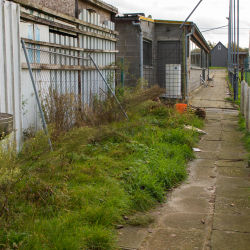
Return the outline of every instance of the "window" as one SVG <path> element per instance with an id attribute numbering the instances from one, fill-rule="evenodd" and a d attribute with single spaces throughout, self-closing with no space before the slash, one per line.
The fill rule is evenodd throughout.
<path id="1" fill-rule="evenodd" d="M 148 41 L 143 41 L 143 64 L 148 66 L 152 66 L 152 42 Z"/>
<path id="2" fill-rule="evenodd" d="M 199 67 L 200 69 L 201 65 L 201 50 L 191 39 L 190 43 L 191 57 L 191 66 L 194 67 Z"/>
<path id="3" fill-rule="evenodd" d="M 218 45 L 218 50 L 221 50 L 221 45 Z"/>

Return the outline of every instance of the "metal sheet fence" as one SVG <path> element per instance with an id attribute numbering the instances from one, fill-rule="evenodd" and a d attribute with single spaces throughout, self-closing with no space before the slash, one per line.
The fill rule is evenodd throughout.
<path id="1" fill-rule="evenodd" d="M 45 47 L 36 48 L 30 44 L 26 48 L 33 73 L 34 79 L 42 99 L 48 94 L 51 88 L 61 94 L 69 93 L 80 97 L 82 101 L 87 105 L 91 105 L 94 98 L 102 99 L 108 90 L 106 85 L 97 71 L 93 63 L 89 59 L 89 57 L 82 57 L 75 55 L 59 52 L 58 49 Z M 101 72 L 108 81 L 112 88 L 115 88 L 113 76 L 115 75 L 115 69 L 111 66 L 105 66 L 104 69 L 100 69 Z M 27 64 L 22 64 L 23 68 L 27 67 Z"/>
<path id="2" fill-rule="evenodd" d="M 245 58 L 245 62 L 243 70 L 244 72 L 244 79 L 248 84 L 250 87 L 250 65 L 249 61 L 250 61 L 248 57 L 246 60 Z"/>

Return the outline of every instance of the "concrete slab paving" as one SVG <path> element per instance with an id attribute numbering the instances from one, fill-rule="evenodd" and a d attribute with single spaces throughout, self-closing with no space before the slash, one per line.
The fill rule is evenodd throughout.
<path id="1" fill-rule="evenodd" d="M 222 231 L 213 230 L 212 234 L 211 243 L 211 249 L 214 250 L 249 250 L 250 242 L 250 234 L 248 233 L 242 233 Z"/>
<path id="2" fill-rule="evenodd" d="M 246 233 L 250 233 L 250 215 L 241 214 L 235 213 L 237 214 L 219 213 L 215 213 L 214 216 L 213 225 L 213 229 L 215 230 L 232 231 Z"/>
<path id="3" fill-rule="evenodd" d="M 245 168 L 247 165 L 246 161 L 245 161 L 242 159 L 238 160 L 219 160 L 217 164 L 218 167 L 234 167 Z"/>
<path id="4" fill-rule="evenodd" d="M 170 229 L 172 230 L 166 229 L 158 229 L 151 237 L 147 239 L 147 244 L 140 249 L 151 250 L 170 250 L 168 249 L 175 250 L 202 250 L 203 248 L 203 240 L 205 236 L 205 235 L 204 231 L 192 230 L 180 230 Z"/>
<path id="5" fill-rule="evenodd" d="M 250 208 L 249 199 L 241 199 L 237 197 L 232 197 L 228 198 L 222 197 L 217 197 L 216 200 L 215 209 L 215 213 L 219 213 L 236 214 L 243 214 L 250 215 Z"/>
<path id="6" fill-rule="evenodd" d="M 122 250 L 123 249 L 138 249 L 141 245 L 144 240 L 147 236 L 149 232 L 148 229 L 144 228 L 136 227 L 123 227 L 125 228 L 119 229 L 119 241 L 118 243 Z"/>
<path id="7" fill-rule="evenodd" d="M 243 177 L 247 176 L 250 172 L 248 169 L 239 167 L 229 166 L 231 167 L 222 167 L 218 168 L 217 173 L 218 171 L 218 175 L 229 177 Z"/>
<path id="8" fill-rule="evenodd" d="M 209 214 L 205 214 L 189 213 L 179 213 L 177 214 L 168 214 L 164 216 L 161 222 L 161 223 L 165 228 L 170 229 L 190 230 L 195 230 L 193 229 L 200 230 L 206 230 L 206 228 L 210 223 L 213 217 Z M 205 223 L 202 223 L 203 219 Z"/>

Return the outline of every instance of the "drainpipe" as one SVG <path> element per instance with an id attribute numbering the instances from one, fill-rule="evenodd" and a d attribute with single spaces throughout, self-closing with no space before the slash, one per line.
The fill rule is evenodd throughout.
<path id="1" fill-rule="evenodd" d="M 188 95 L 189 91 L 188 90 L 189 84 L 188 69 L 188 61 L 187 57 L 188 59 L 187 50 L 188 52 L 187 47 L 187 41 L 188 37 L 192 35 L 194 32 L 194 26 L 192 23 L 192 26 L 191 33 L 190 33 L 185 36 L 185 44 L 186 60 L 186 65 L 185 65 L 186 67 L 185 72 L 186 70 L 185 74 L 186 72 L 186 93 L 187 103 L 188 105 L 188 100 L 189 96 Z"/>
<path id="2" fill-rule="evenodd" d="M 138 26 L 140 33 L 139 32 L 140 36 L 140 78 L 143 78 L 143 35 L 142 28 L 140 23 L 137 23 L 134 21 L 131 23 L 136 26 Z"/>

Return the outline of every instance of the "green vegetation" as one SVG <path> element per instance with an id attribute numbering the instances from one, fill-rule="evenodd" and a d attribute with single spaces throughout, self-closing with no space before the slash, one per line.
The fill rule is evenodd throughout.
<path id="1" fill-rule="evenodd" d="M 240 106 L 241 98 L 241 75 L 239 76 L 238 89 L 238 100 L 234 101 L 234 91 L 232 86 L 229 80 L 228 75 L 228 73 L 226 78 L 229 86 L 231 96 L 227 98 L 226 99 L 239 106 Z"/>
<path id="2" fill-rule="evenodd" d="M 211 67 L 210 65 L 209 69 L 225 69 L 226 71 L 227 67 Z"/>
<path id="3" fill-rule="evenodd" d="M 130 95 L 122 94 L 127 101 L 134 100 L 134 110 L 132 103 L 126 106 L 130 120 L 119 120 L 101 125 L 77 126 L 65 133 L 56 133 L 52 128 L 51 134 L 57 134 L 53 138 L 53 144 L 54 152 L 50 152 L 47 143 L 47 139 L 42 131 L 36 133 L 35 137 L 26 141 L 22 151 L 16 156 L 13 143 L 7 143 L 0 152 L 0 169 L 1 173 L 0 186 L 0 249 L 75 249 L 102 250 L 117 249 L 116 239 L 117 233 L 115 229 L 117 224 L 126 223 L 124 215 L 131 217 L 131 224 L 138 225 L 145 225 L 152 222 L 152 217 L 135 216 L 136 212 L 143 212 L 147 211 L 166 199 L 165 192 L 172 187 L 176 186 L 187 177 L 186 162 L 194 158 L 192 148 L 199 139 L 197 132 L 183 129 L 183 125 L 192 125 L 201 129 L 204 122 L 189 111 L 184 114 L 179 114 L 175 109 L 163 106 L 152 108 L 152 102 L 144 98 L 148 90 L 137 91 L 137 98 L 127 97 Z M 137 101 L 140 96 L 142 101 Z"/>
<path id="4" fill-rule="evenodd" d="M 239 122 L 238 120 L 239 130 L 241 130 L 244 134 L 243 141 L 245 145 L 246 150 L 249 152 L 250 152 L 250 132 L 247 132 L 246 129 L 246 125 L 245 118 L 241 115 L 243 114 L 239 113 Z M 234 101 L 232 97 L 228 98 L 227 99 L 233 103 L 237 104 L 239 109 L 240 109 L 241 97 L 241 73 L 239 77 L 238 91 L 239 95 L 238 96 L 238 100 L 236 101 Z M 227 75 L 227 80 L 229 84 L 230 91 L 232 94 L 233 96 L 233 89 L 229 81 L 228 77 Z M 250 167 L 250 153 L 248 157 L 248 163 Z"/>

